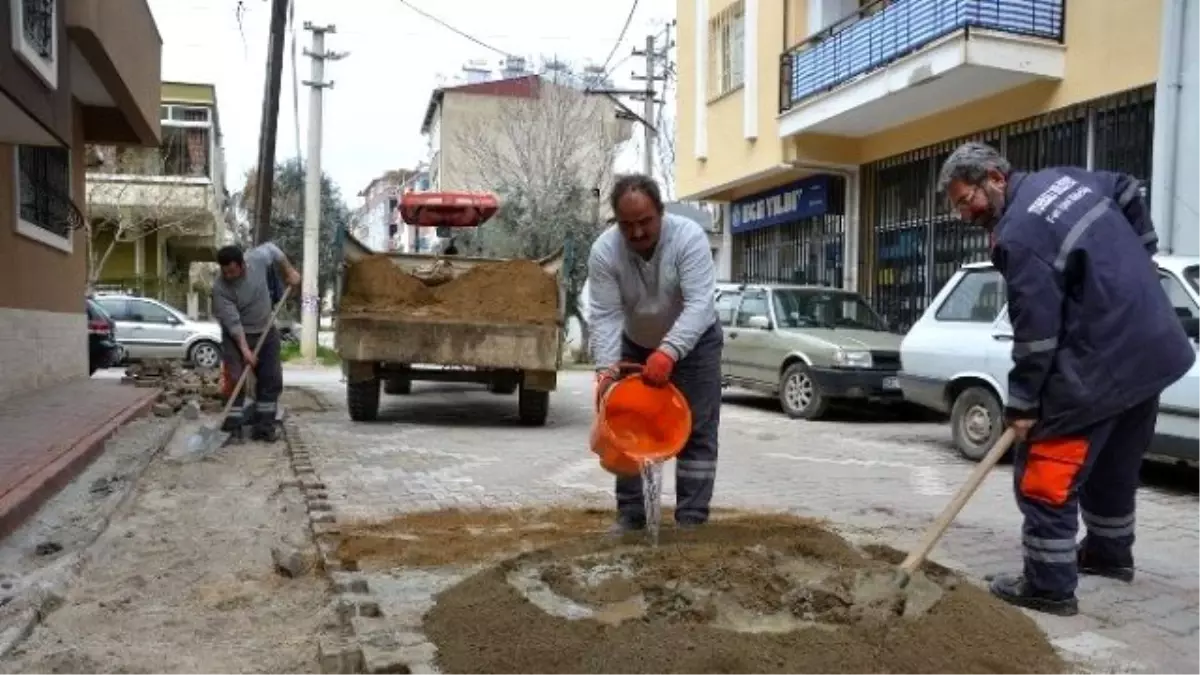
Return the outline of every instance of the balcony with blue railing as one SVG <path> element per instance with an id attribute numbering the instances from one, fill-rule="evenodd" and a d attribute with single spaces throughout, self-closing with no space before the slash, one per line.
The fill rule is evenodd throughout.
<path id="1" fill-rule="evenodd" d="M 849 85 L 956 35 L 968 40 L 975 34 L 991 34 L 1034 42 L 1062 44 L 1066 0 L 877 0 L 810 37 L 780 56 L 780 112 L 787 113 L 814 97 Z"/>

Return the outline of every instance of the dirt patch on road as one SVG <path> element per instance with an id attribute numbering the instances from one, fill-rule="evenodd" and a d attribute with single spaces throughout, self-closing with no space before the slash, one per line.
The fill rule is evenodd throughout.
<path id="1" fill-rule="evenodd" d="M 347 272 L 346 287 L 339 309 L 346 314 L 405 315 L 461 321 L 531 324 L 552 324 L 558 320 L 558 286 L 555 277 L 545 272 L 537 263 L 527 260 L 514 260 L 475 266 L 447 282 L 432 287 L 416 276 L 402 271 L 385 256 L 371 256 L 351 264 Z"/>
<path id="2" fill-rule="evenodd" d="M 563 506 L 508 509 L 447 509 L 409 513 L 384 521 L 343 524 L 338 554 L 341 559 L 356 561 L 363 569 L 382 569 L 469 564 L 496 560 L 575 539 L 604 533 L 614 521 L 611 509 L 569 507 Z M 738 513 L 728 509 L 713 509 L 713 517 L 719 518 Z M 674 509 L 663 508 L 663 522 L 672 522 Z"/>
<path id="3" fill-rule="evenodd" d="M 362 569 L 385 569 L 410 566 L 438 566 L 488 561 L 566 541 L 584 534 L 600 534 L 612 523 L 612 514 L 608 509 L 530 508 L 526 509 L 466 510 L 449 509 L 408 514 L 383 522 L 344 526 L 338 554 L 341 559 L 357 561 Z"/>
<path id="4" fill-rule="evenodd" d="M 862 579 L 890 571 L 899 553 L 877 547 L 859 550 L 813 521 L 781 516 L 736 516 L 719 518 L 698 531 L 663 530 L 660 546 L 650 549 L 636 536 L 617 541 L 593 535 L 607 514 L 577 512 L 580 523 L 589 526 L 551 547 L 513 557 L 443 592 L 426 618 L 425 631 L 438 647 L 438 665 L 447 672 L 1064 672 L 1067 668 L 1032 620 L 935 564 L 925 567 L 924 574 L 942 593 L 939 601 L 919 616 L 904 616 L 904 605 L 863 601 Z"/>

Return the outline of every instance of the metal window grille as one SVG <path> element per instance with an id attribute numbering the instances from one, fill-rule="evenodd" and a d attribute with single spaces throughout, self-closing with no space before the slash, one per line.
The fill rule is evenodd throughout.
<path id="1" fill-rule="evenodd" d="M 709 21 L 709 98 L 719 97 L 741 86 L 744 81 L 743 45 L 745 28 L 744 21 L 744 2 L 740 0 L 723 10 Z"/>
<path id="2" fill-rule="evenodd" d="M 992 144 L 1007 156 L 1017 170 L 1032 171 L 1060 165 L 1087 166 L 1090 156 L 1092 168 L 1126 172 L 1149 183 L 1152 151 L 1154 89 L 1150 86 L 1025 120 L 875 162 L 864 167 L 862 220 L 864 225 L 859 279 L 866 279 L 863 290 L 878 310 L 905 331 L 917 320 L 939 290 L 962 265 L 989 259 L 988 233 L 960 222 L 943 196 L 937 192 L 936 177 L 943 162 L 960 142 L 975 139 Z"/>
<path id="3" fill-rule="evenodd" d="M 79 225 L 80 216 L 70 200 L 69 152 L 66 148 L 35 146 L 19 146 L 18 153 L 20 196 L 20 219 L 63 238 L 69 238 L 70 231 Z"/>
<path id="4" fill-rule="evenodd" d="M 1147 202 L 1149 202 L 1153 150 L 1155 89 L 1152 85 L 1108 98 L 1094 106 L 1094 137 L 1093 168 L 1099 170 L 1123 171 L 1142 180 Z"/>
<path id="5" fill-rule="evenodd" d="M 49 59 L 53 56 L 54 20 L 55 0 L 20 0 L 23 22 L 23 28 L 25 39 L 41 58 Z"/>

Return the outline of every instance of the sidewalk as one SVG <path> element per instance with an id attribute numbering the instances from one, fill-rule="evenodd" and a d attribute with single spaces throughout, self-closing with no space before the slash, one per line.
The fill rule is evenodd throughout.
<path id="1" fill-rule="evenodd" d="M 112 380 L 81 380 L 49 387 L 29 394 L 0 401 L 0 538 L 7 536 L 39 508 L 42 503 L 65 485 L 103 449 L 105 441 L 125 422 L 147 411 L 156 399 L 159 389 L 126 386 Z"/>

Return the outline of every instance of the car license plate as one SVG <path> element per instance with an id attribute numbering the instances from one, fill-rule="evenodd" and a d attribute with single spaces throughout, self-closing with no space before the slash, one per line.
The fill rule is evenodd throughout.
<path id="1" fill-rule="evenodd" d="M 895 390 L 899 389 L 898 381 L 896 377 L 884 377 L 882 384 L 882 388 L 885 390 Z"/>

